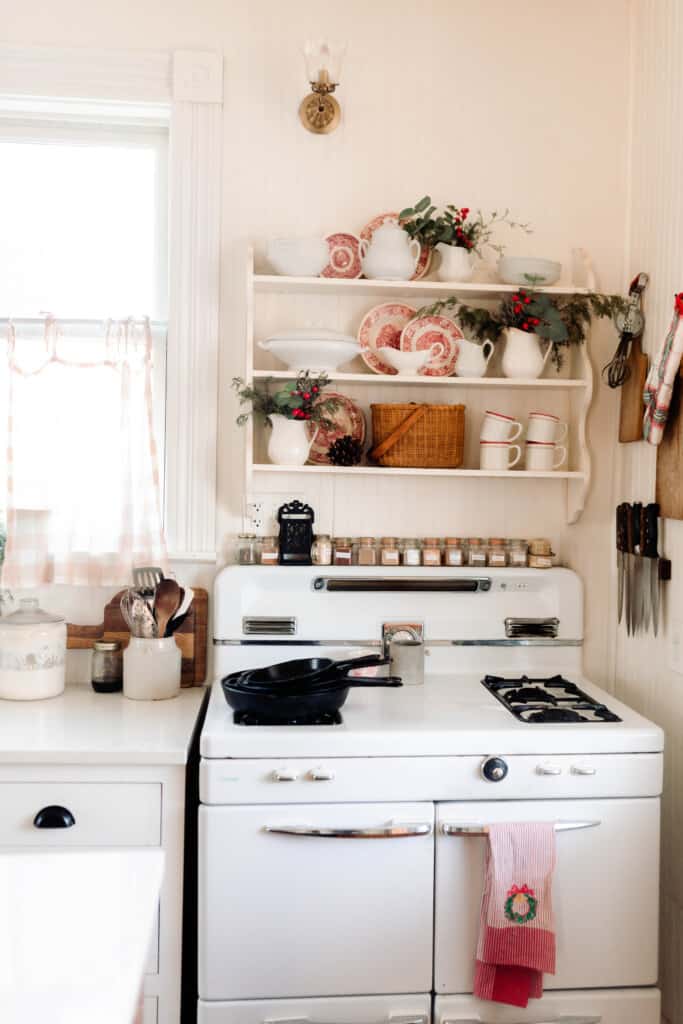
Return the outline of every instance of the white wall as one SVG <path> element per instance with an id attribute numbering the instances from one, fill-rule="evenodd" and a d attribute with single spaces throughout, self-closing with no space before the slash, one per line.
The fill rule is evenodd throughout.
<path id="1" fill-rule="evenodd" d="M 645 270 L 651 275 L 645 303 L 647 322 L 644 346 L 652 357 L 666 332 L 673 312 L 673 294 L 683 288 L 683 140 L 681 125 L 683 110 L 683 76 L 680 57 L 683 50 L 683 13 L 679 0 L 635 0 L 633 29 L 634 49 L 629 275 Z M 624 627 L 616 631 L 614 607 L 610 616 L 614 647 L 612 669 L 616 694 L 664 727 L 667 738 L 663 811 L 662 914 L 662 972 L 665 1018 L 672 1024 L 683 1022 L 683 813 L 683 675 L 670 669 L 672 640 L 681 633 L 683 612 L 683 521 L 664 521 L 659 550 L 673 561 L 673 581 L 664 586 L 664 621 L 658 637 L 628 638 Z M 643 442 L 620 446 L 612 507 L 622 500 L 654 501 L 656 450 Z M 610 593 L 616 593 L 613 567 Z M 615 431 L 609 440 L 616 445 Z"/>

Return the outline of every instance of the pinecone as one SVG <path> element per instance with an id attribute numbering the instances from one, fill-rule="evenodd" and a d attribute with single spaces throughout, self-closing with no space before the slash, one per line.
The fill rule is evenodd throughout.
<path id="1" fill-rule="evenodd" d="M 350 435 L 344 435 L 336 440 L 329 448 L 327 453 L 330 461 L 333 465 L 340 466 L 354 466 L 360 463 L 362 456 L 362 445 Z"/>

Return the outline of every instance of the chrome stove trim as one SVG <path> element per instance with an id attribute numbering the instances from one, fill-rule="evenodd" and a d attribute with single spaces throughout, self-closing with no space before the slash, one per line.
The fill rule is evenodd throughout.
<path id="1" fill-rule="evenodd" d="M 488 827 L 483 824 L 442 823 L 441 828 L 442 834 L 446 836 L 471 837 L 486 837 L 489 832 Z M 601 820 L 582 820 L 578 821 L 560 821 L 553 823 L 555 832 L 562 832 L 597 827 L 601 824 Z"/>
<path id="2" fill-rule="evenodd" d="M 296 647 L 317 647 L 382 648 L 381 641 L 366 639 L 352 639 L 342 640 L 338 639 L 294 640 L 282 638 L 268 638 L 262 637 L 258 639 L 231 639 L 213 638 L 212 642 L 213 646 L 273 646 Z M 540 639 L 497 639 L 425 640 L 425 648 L 457 646 L 461 647 L 583 647 L 583 639 Z"/>
<path id="3" fill-rule="evenodd" d="M 491 578 L 474 576 L 466 577 L 400 577 L 394 576 L 372 577 L 320 576 L 312 580 L 312 590 L 320 592 L 355 593 L 384 592 L 442 592 L 465 593 L 486 592 L 491 589 Z"/>

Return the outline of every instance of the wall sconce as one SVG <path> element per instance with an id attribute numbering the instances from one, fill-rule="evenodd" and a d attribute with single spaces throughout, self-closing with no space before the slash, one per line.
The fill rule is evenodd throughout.
<path id="1" fill-rule="evenodd" d="M 325 134 L 334 130 L 339 123 L 341 116 L 340 106 L 332 94 L 339 83 L 341 65 L 346 49 L 345 45 L 333 45 L 323 41 L 312 42 L 308 41 L 304 48 L 307 77 L 313 91 L 302 100 L 299 109 L 299 117 L 305 128 L 313 133 Z"/>

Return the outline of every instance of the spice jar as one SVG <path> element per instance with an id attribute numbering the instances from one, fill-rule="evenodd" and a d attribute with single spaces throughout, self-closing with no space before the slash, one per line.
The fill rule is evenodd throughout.
<path id="1" fill-rule="evenodd" d="M 529 540 L 529 545 L 528 564 L 530 568 L 544 569 L 552 567 L 552 561 L 553 553 L 550 541 L 544 538 Z"/>
<path id="2" fill-rule="evenodd" d="M 94 691 L 98 693 L 110 693 L 121 691 L 123 687 L 123 665 L 121 643 L 116 640 L 110 641 L 94 641 L 91 668 L 91 684 Z"/>
<path id="3" fill-rule="evenodd" d="M 311 556 L 313 565 L 327 566 L 331 564 L 332 560 L 332 541 L 330 535 L 316 535 L 311 550 Z"/>
<path id="4" fill-rule="evenodd" d="M 239 564 L 248 566 L 257 564 L 257 542 L 255 534 L 245 533 L 238 534 L 238 560 Z"/>
<path id="5" fill-rule="evenodd" d="M 278 537 L 270 536 L 262 539 L 260 547 L 260 561 L 262 565 L 277 565 L 279 558 L 279 546 Z"/>
<path id="6" fill-rule="evenodd" d="M 462 566 L 464 563 L 464 550 L 462 542 L 460 538 L 452 537 L 445 538 L 444 559 L 444 565 L 452 567 Z"/>
<path id="7" fill-rule="evenodd" d="M 378 562 L 378 553 L 375 538 L 371 537 L 361 537 L 358 548 L 357 560 L 357 564 L 363 566 L 376 566 Z"/>
<path id="8" fill-rule="evenodd" d="M 507 556 L 505 538 L 489 538 L 488 551 L 488 563 L 489 567 L 495 567 L 500 568 L 507 566 Z"/>
<path id="9" fill-rule="evenodd" d="M 352 562 L 352 544 L 350 538 L 342 537 L 334 538 L 334 543 L 333 564 L 339 566 L 351 566 Z"/>
<path id="10" fill-rule="evenodd" d="M 510 567 L 521 568 L 527 566 L 527 554 L 528 546 L 526 540 L 520 539 L 510 539 L 508 542 L 508 563 Z"/>
<path id="11" fill-rule="evenodd" d="M 481 568 L 486 566 L 487 558 L 486 549 L 482 538 L 469 538 L 467 542 L 467 563 L 469 567 Z"/>
<path id="12" fill-rule="evenodd" d="M 441 544 L 439 538 L 428 537 L 423 539 L 422 550 L 422 565 L 432 567 L 441 566 Z"/>
<path id="13" fill-rule="evenodd" d="M 381 541 L 380 557 L 382 566 L 398 566 L 400 563 L 400 551 L 397 537 L 383 537 Z"/>
<path id="14" fill-rule="evenodd" d="M 402 542 L 401 546 L 402 556 L 402 564 L 408 566 L 419 566 L 421 563 L 421 546 L 419 540 L 412 538 L 405 538 Z"/>

